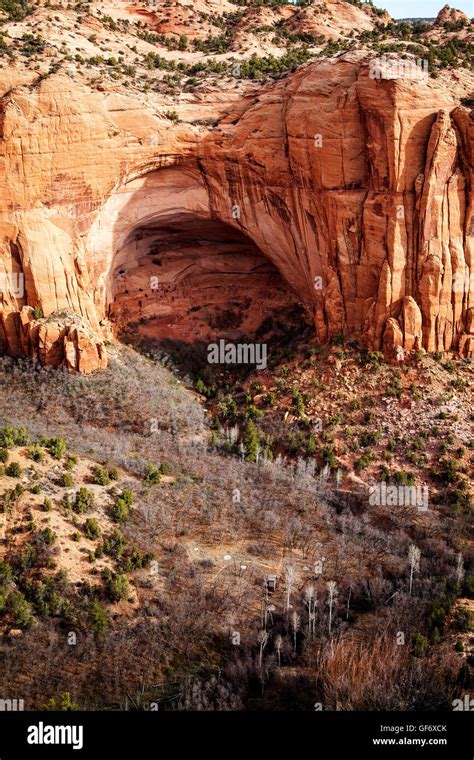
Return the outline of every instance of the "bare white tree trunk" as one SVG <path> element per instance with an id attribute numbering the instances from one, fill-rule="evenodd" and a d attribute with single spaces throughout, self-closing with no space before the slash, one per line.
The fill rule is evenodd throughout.
<path id="1" fill-rule="evenodd" d="M 409 592 L 410 596 L 412 592 L 413 577 L 414 572 L 419 570 L 420 561 L 421 553 L 419 548 L 415 544 L 411 544 L 409 548 L 408 557 L 410 565 L 410 571 Z"/>
<path id="2" fill-rule="evenodd" d="M 281 635 L 277 635 L 275 642 L 275 645 L 277 653 L 278 661 L 278 667 L 281 668 L 281 657 L 282 639 Z"/>
<path id="3" fill-rule="evenodd" d="M 286 603 L 285 608 L 287 613 L 289 611 L 291 594 L 296 578 L 296 569 L 294 565 L 288 565 L 285 569 L 286 596 Z"/>
<path id="4" fill-rule="evenodd" d="M 300 625 L 300 617 L 296 611 L 294 611 L 292 617 L 293 638 L 294 640 L 294 654 L 296 654 L 297 640 L 297 635 Z"/>
<path id="5" fill-rule="evenodd" d="M 332 629 L 332 617 L 334 600 L 337 595 L 337 589 L 335 581 L 330 581 L 327 583 L 327 587 L 329 595 L 328 603 L 329 607 L 329 634 L 331 637 Z"/>
<path id="6" fill-rule="evenodd" d="M 258 639 L 260 644 L 259 660 L 259 664 L 260 670 L 262 667 L 263 658 L 263 654 L 264 648 L 265 648 L 268 641 L 269 636 L 267 632 L 263 630 L 261 631 L 260 631 Z"/>

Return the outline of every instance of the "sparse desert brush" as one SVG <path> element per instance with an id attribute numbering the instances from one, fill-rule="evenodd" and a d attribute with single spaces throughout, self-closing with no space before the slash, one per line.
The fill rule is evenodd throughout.
<path id="1" fill-rule="evenodd" d="M 76 599 L 74 588 L 62 593 L 78 606 L 75 613 L 82 624 L 87 657 L 74 659 L 80 701 L 94 700 L 97 705 L 121 704 L 124 693 L 133 693 L 137 671 L 153 685 L 158 660 L 173 669 L 173 677 L 185 680 L 196 666 L 219 659 L 227 685 L 248 710 L 259 704 L 270 710 L 285 693 L 295 705 L 312 706 L 320 694 L 330 704 L 364 705 L 362 694 L 350 699 L 332 675 L 348 668 L 348 680 L 362 678 L 363 667 L 368 668 L 366 705 L 393 707 L 414 704 L 408 681 L 412 659 L 417 660 L 418 705 L 445 705 L 426 686 L 431 660 L 448 643 L 449 621 L 425 607 L 455 583 L 455 544 L 462 539 L 465 516 L 450 508 L 451 532 L 446 536 L 434 499 L 430 514 L 437 543 L 413 509 L 371 510 L 351 487 L 347 500 L 335 493 L 335 478 L 323 459 L 337 467 L 347 420 L 335 418 L 347 405 L 343 395 L 321 413 L 316 405 L 327 400 L 325 383 L 315 392 L 309 375 L 304 385 L 291 364 L 287 393 L 276 397 L 275 409 L 253 400 L 258 378 L 237 386 L 216 383 L 216 400 L 205 401 L 211 416 L 221 401 L 234 414 L 233 399 L 239 416 L 236 446 L 225 451 L 220 444 L 225 436 L 216 424 L 219 448 L 207 449 L 209 430 L 196 394 L 170 380 L 169 370 L 129 349 L 121 349 L 102 375 L 82 377 L 31 369 L 23 362 L 0 359 L 0 413 L 15 428 L 24 423 L 34 439 L 57 437 L 67 441 L 89 468 L 101 461 L 111 480 L 111 468 L 121 468 L 121 487 L 111 483 L 103 492 L 105 511 L 101 534 L 90 548 L 91 565 L 86 561 L 85 517 L 75 517 L 77 493 L 69 493 L 56 517 L 67 520 L 80 541 L 70 551 L 81 556 L 87 577 Z M 269 565 L 277 550 L 297 557 L 302 586 L 307 580 L 303 566 L 313 569 L 318 550 L 326 558 L 328 572 L 336 572 L 339 595 L 333 609 L 333 650 L 352 652 L 352 660 L 337 664 L 308 637 L 307 601 L 296 587 L 291 601 L 301 620 L 295 646 L 292 625 L 283 612 L 284 581 L 279 577 L 270 640 L 263 653 L 263 664 L 272 679 L 259 680 L 257 636 L 260 624 L 262 573 L 253 561 L 236 581 L 228 564 L 223 574 L 220 545 L 234 542 L 255 561 L 261 555 Z M 367 616 L 382 627 L 408 586 L 407 550 L 414 535 L 422 553 L 420 569 L 415 575 L 410 606 L 394 612 L 393 630 L 400 630 L 398 619 L 407 627 L 408 661 L 398 662 L 401 688 L 380 696 L 386 676 L 381 664 L 382 658 L 398 661 L 389 648 L 370 659 L 371 637 L 359 658 L 350 638 Z M 348 398 L 359 391 L 366 425 L 360 426 L 360 414 L 352 415 L 352 430 L 375 435 L 381 422 L 379 405 L 366 403 L 366 398 L 382 396 L 393 370 L 382 366 L 377 377 L 354 362 L 356 368 Z M 394 461 L 400 451 L 426 447 L 436 467 L 440 467 L 430 441 L 417 430 L 414 437 L 392 425 L 376 447 L 371 438 L 359 453 L 372 449 L 374 472 L 389 479 L 392 470 L 381 472 L 385 440 L 393 439 Z M 131 613 L 125 633 L 107 611 L 124 584 L 112 574 L 127 575 L 130 593 L 139 585 L 154 625 L 146 617 Z M 59 541 L 47 546 L 25 532 L 21 555 L 14 563 L 15 573 L 25 573 L 24 583 L 47 566 Z M 308 415 L 335 422 L 326 439 L 300 419 L 285 425 L 280 406 L 293 406 L 291 388 L 295 382 L 300 393 L 308 393 Z M 246 432 L 244 413 L 253 404 L 265 414 L 254 424 L 259 444 L 259 462 L 246 460 L 239 446 Z M 35 619 L 35 655 L 49 651 L 48 629 L 64 620 L 62 606 L 58 617 L 42 617 L 29 597 Z M 243 616 L 237 621 L 250 644 L 233 663 L 229 659 L 227 616 L 237 612 Z M 26 639 L 21 650 L 15 642 L 7 644 L 16 653 L 7 685 L 21 683 L 25 659 L 33 651 Z M 324 578 L 317 583 L 320 623 L 317 636 L 323 649 L 328 635 L 327 591 Z M 31 693 L 36 705 L 49 693 L 46 676 L 37 669 L 32 675 Z M 57 694 L 69 688 L 61 659 L 51 654 L 51 675 L 57 683 Z M 312 673 L 312 703 L 306 703 L 297 688 L 303 671 Z M 11 420 L 1 392 L 7 389 L 25 419 Z M 415 656 L 410 634 L 417 631 L 429 641 L 422 657 Z M 93 600 L 102 605 L 96 634 L 90 630 L 89 609 Z M 149 462 L 161 477 L 159 490 L 142 480 Z M 205 673 L 196 689 L 201 696 L 212 689 L 212 673 Z M 274 675 L 278 656 L 272 642 L 281 635 L 281 673 Z M 111 567 L 108 586 L 97 586 L 104 564 Z M 275 454 L 273 463 L 262 458 L 271 438 Z M 156 574 L 142 570 L 155 554 L 158 558 Z M 89 498 L 79 499 L 78 514 L 92 506 Z M 460 445 L 454 429 L 452 451 L 445 456 L 452 458 Z M 434 405 L 424 425 L 429 430 L 437 410 Z M 187 548 L 190 539 L 202 550 L 194 556 Z M 33 511 L 40 531 L 47 516 Z M 21 506 L 25 500 L 13 494 L 6 501 Z M 458 461 L 454 486 L 457 490 L 461 465 Z M 167 461 L 174 478 L 163 477 Z M 90 674 L 100 674 L 101 686 L 97 686 Z M 374 385 L 358 388 L 364 377 Z M 373 578 L 373 567 L 380 567 L 380 577 Z M 98 636 L 105 615 L 107 630 Z M 192 695 L 186 691 L 186 704 L 192 704 Z M 35 528 L 24 520 L 23 531 Z M 353 458 L 344 461 L 350 473 Z M 0 671 L 0 689 L 7 679 Z M 240 491 L 240 501 L 233 501 L 234 492 Z M 418 482 L 418 465 L 411 468 Z M 296 452 L 289 452 L 290 436 Z M 448 486 L 437 480 L 441 492 Z M 463 562 L 468 576 L 468 555 Z M 372 473 L 360 473 L 362 481 Z"/>
<path id="2" fill-rule="evenodd" d="M 320 699 L 325 709 L 361 710 L 415 710 L 428 703 L 434 709 L 448 709 L 457 691 L 457 680 L 460 667 L 459 661 L 448 647 L 443 647 L 439 653 L 425 654 L 423 668 L 419 667 L 419 661 L 411 656 L 410 647 L 398 645 L 395 634 L 385 635 L 363 642 L 344 639 L 318 648 L 315 660 Z"/>

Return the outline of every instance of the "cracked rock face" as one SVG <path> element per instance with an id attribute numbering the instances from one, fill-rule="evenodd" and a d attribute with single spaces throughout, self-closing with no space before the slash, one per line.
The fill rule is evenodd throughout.
<path id="1" fill-rule="evenodd" d="M 320 342 L 341 334 L 375 350 L 452 350 L 471 357 L 474 351 L 472 255 L 474 236 L 472 197 L 473 114 L 456 99 L 456 85 L 372 76 L 368 62 L 358 56 L 309 64 L 275 84 L 260 88 L 236 103 L 216 106 L 219 118 L 212 128 L 168 121 L 125 94 L 92 92 L 61 75 L 50 77 L 32 91 L 17 84 L 1 99 L 1 216 L 0 270 L 3 288 L 0 310 L 0 349 L 5 353 L 34 355 L 41 363 L 88 372 L 106 365 L 103 338 L 129 331 L 187 342 L 214 339 L 223 329 L 227 335 L 252 334 L 270 313 L 301 304 Z M 36 307 L 53 320 L 45 325 L 24 307 Z M 65 309 L 80 316 L 80 325 L 59 316 Z"/>

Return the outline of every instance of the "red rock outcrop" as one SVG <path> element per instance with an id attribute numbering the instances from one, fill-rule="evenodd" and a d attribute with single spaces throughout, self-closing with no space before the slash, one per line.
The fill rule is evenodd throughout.
<path id="1" fill-rule="evenodd" d="M 461 21 L 465 23 L 469 23 L 469 18 L 466 14 L 461 11 L 451 7 L 447 3 L 439 12 L 434 22 L 434 27 L 441 27 L 447 22 L 455 23 L 456 22 Z"/>
<path id="2" fill-rule="evenodd" d="M 371 348 L 391 350 L 402 341 L 404 349 L 454 350 L 473 355 L 472 201 L 473 114 L 456 100 L 457 83 L 446 87 L 446 81 L 373 78 L 369 61 L 361 55 L 348 55 L 338 61 L 326 60 L 301 67 L 298 72 L 222 108 L 214 94 L 218 125 L 213 128 L 171 122 L 130 96 L 92 91 L 62 75 L 52 76 L 32 89 L 10 81 L 16 72 L 2 70 L 0 123 L 1 273 L 7 275 L 2 292 L 0 342 L 5 353 L 28 352 L 42 362 L 88 371 L 105 365 L 100 326 L 109 315 L 121 322 L 117 278 L 122 271 L 146 297 L 126 300 L 127 322 L 136 322 L 155 314 L 183 314 L 192 308 L 192 282 L 216 292 L 223 283 L 231 288 L 236 259 L 220 258 L 216 266 L 202 235 L 203 224 L 223 226 L 270 263 L 287 285 L 292 300 L 303 304 L 321 342 L 341 333 Z M 174 232 L 182 221 L 202 244 L 203 261 L 196 246 L 190 258 L 189 280 L 169 275 L 168 290 L 151 292 L 150 278 L 163 272 L 152 257 L 157 238 L 170 259 Z M 47 323 L 25 321 L 23 306 L 41 307 Z M 61 321 L 54 313 L 67 310 L 80 316 L 80 325 Z M 15 290 L 11 275 L 24 275 L 24 293 Z M 148 246 L 133 253 L 133 239 L 138 235 Z M 201 290 L 195 305 L 205 301 Z M 252 277 L 248 261 L 242 267 Z M 256 289 L 253 300 L 264 296 Z M 202 104 L 195 103 L 195 118 Z"/>
<path id="3" fill-rule="evenodd" d="M 367 31 L 372 30 L 377 22 L 386 24 L 392 19 L 387 12 L 377 16 L 374 9 L 368 2 L 360 7 L 341 0 L 332 0 L 328 2 L 321 0 L 301 8 L 297 8 L 295 13 L 282 26 L 291 33 L 309 33 L 315 36 L 322 35 L 326 38 L 336 40 L 352 32 L 356 29 L 360 31 Z"/>
<path id="4" fill-rule="evenodd" d="M 103 340 L 99 339 L 91 330 L 88 324 L 73 313 L 67 312 L 57 312 L 52 314 L 47 318 L 35 318 L 34 310 L 30 307 L 23 307 L 20 316 L 21 331 L 20 338 L 22 348 L 24 353 L 44 366 L 58 367 L 63 366 L 69 371 L 76 371 L 87 374 L 97 369 L 104 369 L 107 365 L 107 359 Z"/>

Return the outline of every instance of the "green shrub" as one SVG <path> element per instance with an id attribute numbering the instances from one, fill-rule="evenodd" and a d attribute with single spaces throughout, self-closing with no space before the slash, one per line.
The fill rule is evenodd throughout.
<path id="1" fill-rule="evenodd" d="M 28 446 L 28 455 L 32 460 L 36 462 L 40 462 L 44 460 L 45 456 L 44 450 L 42 448 L 38 443 Z"/>
<path id="2" fill-rule="evenodd" d="M 196 391 L 202 395 L 209 399 L 214 398 L 216 394 L 216 388 L 207 386 L 199 377 L 195 384 Z"/>
<path id="3" fill-rule="evenodd" d="M 8 462 L 9 456 L 8 450 L 4 448 L 1 448 L 0 451 L 0 462 L 5 464 Z"/>
<path id="4" fill-rule="evenodd" d="M 455 621 L 455 625 L 457 630 L 464 633 L 468 633 L 472 631 L 474 621 L 472 613 L 467 609 L 462 608 L 458 610 L 456 614 Z"/>
<path id="5" fill-rule="evenodd" d="M 126 572 L 131 572 L 142 568 L 147 566 L 153 558 L 153 555 L 149 553 L 142 554 L 138 549 L 134 548 L 129 554 L 127 554 L 121 562 L 121 568 Z"/>
<path id="6" fill-rule="evenodd" d="M 123 524 L 128 516 L 129 511 L 129 507 L 123 499 L 119 497 L 115 503 L 112 508 L 112 517 L 117 523 Z"/>
<path id="7" fill-rule="evenodd" d="M 54 697 L 48 700 L 49 701 L 41 706 L 41 710 L 46 711 L 77 711 L 80 709 L 78 705 L 73 703 L 70 692 L 65 692 L 60 695 L 60 701 L 59 705 Z"/>
<path id="8" fill-rule="evenodd" d="M 456 460 L 452 459 L 442 459 L 439 464 L 440 465 L 436 472 L 437 476 L 441 482 L 447 485 L 452 484 L 457 481 L 458 477 L 457 468 L 457 464 Z"/>
<path id="9" fill-rule="evenodd" d="M 96 635 L 101 636 L 107 631 L 109 624 L 109 617 L 106 609 L 97 601 L 93 601 L 89 609 L 87 619 L 89 625 L 91 629 Z"/>
<path id="10" fill-rule="evenodd" d="M 456 366 L 455 362 L 451 360 L 448 360 L 442 365 L 444 369 L 450 373 L 452 373 L 456 371 Z"/>
<path id="11" fill-rule="evenodd" d="M 359 459 L 355 460 L 354 464 L 354 468 L 357 473 L 359 473 L 363 471 L 373 463 L 374 459 L 374 454 L 369 450 L 367 450 L 364 455 L 362 455 Z"/>
<path id="12" fill-rule="evenodd" d="M 405 486 L 409 485 L 413 485 L 415 481 L 412 473 L 408 473 L 404 471 L 398 471 L 393 474 L 393 479 L 396 484 Z"/>
<path id="13" fill-rule="evenodd" d="M 402 377 L 400 371 L 396 371 L 392 377 L 387 388 L 386 392 L 389 397 L 401 398 L 403 387 Z"/>
<path id="14" fill-rule="evenodd" d="M 6 471 L 5 470 L 7 476 L 17 478 L 21 476 L 22 472 L 21 465 L 17 462 L 12 462 L 7 466 Z"/>
<path id="15" fill-rule="evenodd" d="M 62 438 L 56 437 L 45 440 L 44 444 L 47 449 L 53 457 L 57 459 L 61 459 L 64 455 L 67 449 L 67 444 Z"/>
<path id="16" fill-rule="evenodd" d="M 13 573 L 11 565 L 4 560 L 0 559 L 0 586 L 7 586 L 11 582 L 13 577 Z"/>
<path id="17" fill-rule="evenodd" d="M 64 465 L 66 469 L 70 471 L 74 469 L 78 462 L 78 458 L 76 454 L 69 454 Z"/>
<path id="18" fill-rule="evenodd" d="M 132 506 L 133 500 L 133 496 L 132 492 L 128 489 L 124 489 L 120 497 L 124 500 L 128 507 Z"/>
<path id="19" fill-rule="evenodd" d="M 450 381 L 449 385 L 453 388 L 458 391 L 463 391 L 468 387 L 468 383 L 467 381 L 462 379 L 463 378 L 455 378 L 454 380 Z"/>
<path id="20" fill-rule="evenodd" d="M 97 539 L 101 534 L 101 529 L 97 519 L 93 518 L 87 518 L 83 526 L 84 534 L 85 532 L 86 537 L 92 540 Z"/>
<path id="21" fill-rule="evenodd" d="M 16 439 L 15 430 L 10 425 L 0 430 L 0 448 L 13 448 L 16 444 Z"/>
<path id="22" fill-rule="evenodd" d="M 68 488 L 73 486 L 74 482 L 74 481 L 73 477 L 70 472 L 63 472 L 60 477 L 59 480 L 59 485 L 62 487 L 66 487 Z"/>
<path id="23" fill-rule="evenodd" d="M 474 597 L 474 574 L 470 574 L 465 576 L 463 587 L 463 592 L 466 597 L 473 599 Z"/>
<path id="24" fill-rule="evenodd" d="M 107 569 L 104 572 L 104 580 L 105 590 L 108 597 L 112 602 L 118 602 L 128 598 L 130 591 L 130 586 L 126 577 L 121 572 L 115 573 Z"/>
<path id="25" fill-rule="evenodd" d="M 108 537 L 103 540 L 102 549 L 105 554 L 116 559 L 120 559 L 125 549 L 126 541 L 119 529 L 115 529 Z"/>
<path id="26" fill-rule="evenodd" d="M 412 652 L 414 657 L 421 658 L 425 655 L 429 645 L 429 642 L 426 636 L 419 632 L 417 632 L 412 635 Z"/>
<path id="27" fill-rule="evenodd" d="M 145 475 L 145 482 L 151 485 L 155 485 L 160 483 L 161 478 L 161 474 L 159 469 L 149 464 Z"/>
<path id="28" fill-rule="evenodd" d="M 119 523 L 123 523 L 126 519 L 128 515 L 133 499 L 132 493 L 129 489 L 125 489 L 122 493 L 116 500 L 112 508 L 112 516 L 115 521 Z"/>
<path id="29" fill-rule="evenodd" d="M 93 508 L 94 502 L 94 494 L 84 487 L 81 487 L 75 497 L 73 505 L 73 510 L 77 513 L 83 513 L 89 511 Z"/>
<path id="30" fill-rule="evenodd" d="M 48 526 L 38 533 L 39 538 L 43 541 L 48 545 L 53 544 L 56 540 L 56 534 Z"/>
<path id="31" fill-rule="evenodd" d="M 32 606 L 31 605 L 20 591 L 13 591 L 7 596 L 6 606 L 12 615 L 16 625 L 27 629 L 31 627 L 33 620 Z"/>
<path id="32" fill-rule="evenodd" d="M 21 427 L 15 430 L 15 444 L 19 446 L 25 446 L 29 444 L 30 440 L 30 436 L 28 430 L 25 428 Z"/>
<path id="33" fill-rule="evenodd" d="M 7 16 L 9 21 L 21 21 L 33 10 L 33 6 L 28 4 L 25 0 L 0 0 L 0 8 Z"/>
<path id="34" fill-rule="evenodd" d="M 110 476 L 108 470 L 104 467 L 100 465 L 96 465 L 93 469 L 92 482 L 97 485 L 106 486 L 110 484 Z"/>
<path id="35" fill-rule="evenodd" d="M 361 430 L 359 433 L 359 442 L 362 448 L 366 448 L 373 445 L 379 443 L 381 436 L 381 431 L 373 431 Z"/>

